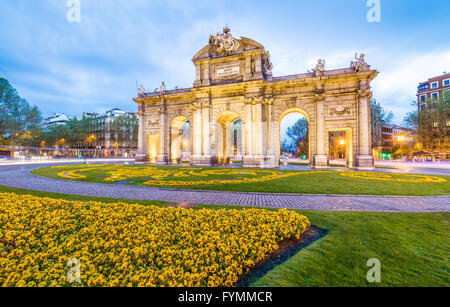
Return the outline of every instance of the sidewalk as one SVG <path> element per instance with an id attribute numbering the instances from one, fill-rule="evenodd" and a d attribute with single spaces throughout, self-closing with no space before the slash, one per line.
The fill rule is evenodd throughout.
<path id="1" fill-rule="evenodd" d="M 257 193 L 218 191 L 205 191 L 170 189 L 120 185 L 61 180 L 36 176 L 28 172 L 41 166 L 30 166 L 26 167 L 20 166 L 0 169 L 0 185 L 39 191 L 89 196 L 128 199 L 154 200 L 178 203 L 224 205 L 246 206 L 268 208 L 304 209 L 313 210 L 392 212 L 450 212 L 450 196 L 430 196 L 426 197 L 408 196 L 381 196 L 343 195 L 324 195 Z"/>
<path id="2" fill-rule="evenodd" d="M 425 168 L 442 169 L 446 169 L 450 170 L 450 163 L 449 161 L 439 162 L 441 161 L 433 162 L 417 162 L 395 161 L 375 161 L 375 166 L 380 167 L 386 167 L 407 168 L 413 167 L 416 168 Z"/>
<path id="3" fill-rule="evenodd" d="M 22 165 L 45 164 L 53 164 L 76 163 L 83 163 L 86 161 L 83 159 L 43 159 L 41 160 L 14 160 L 0 161 L 0 166 Z M 135 158 L 94 158 L 90 159 L 86 159 L 88 164 L 96 163 L 109 162 L 135 162 Z"/>

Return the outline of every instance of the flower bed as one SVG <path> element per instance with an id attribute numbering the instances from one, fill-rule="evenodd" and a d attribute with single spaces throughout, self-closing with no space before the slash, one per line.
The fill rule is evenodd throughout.
<path id="1" fill-rule="evenodd" d="M 216 169 L 194 168 L 180 168 L 166 169 L 150 166 L 139 167 L 135 166 L 101 165 L 91 165 L 85 166 L 56 166 L 51 168 L 64 170 L 56 174 L 61 178 L 74 180 L 87 179 L 90 171 L 103 171 L 108 176 L 102 180 L 108 183 L 120 182 L 129 179 L 144 179 L 142 184 L 150 186 L 183 186 L 204 185 L 227 184 L 262 182 L 289 177 L 301 174 L 300 172 L 284 172 L 272 170 L 254 170 L 232 169 Z"/>
<path id="2" fill-rule="evenodd" d="M 334 173 L 330 171 L 309 171 L 287 172 L 275 170 L 222 169 L 202 168 L 161 168 L 150 166 L 139 167 L 135 166 L 109 165 L 81 165 L 73 166 L 56 166 L 51 168 L 58 169 L 57 177 L 73 180 L 81 180 L 86 179 L 90 176 L 91 172 L 103 172 L 106 177 L 101 179 L 106 183 L 113 183 L 131 179 L 141 181 L 142 185 L 153 186 L 185 186 L 208 185 L 250 183 L 265 182 L 300 175 Z M 411 183 L 444 183 L 448 181 L 442 177 L 425 175 L 383 173 L 371 172 L 342 171 L 337 173 L 343 177 L 367 180 L 387 181 Z"/>
<path id="3" fill-rule="evenodd" d="M 421 183 L 444 183 L 448 181 L 443 178 L 435 176 L 424 175 L 406 174 L 391 174 L 387 173 L 365 172 L 356 172 L 350 171 L 348 172 L 342 172 L 341 175 L 342 176 L 361 179 L 372 180 L 387 181 L 398 182 Z"/>
<path id="4" fill-rule="evenodd" d="M 241 276 L 278 249 L 278 243 L 287 239 L 298 238 L 311 226 L 307 218 L 295 212 L 286 210 L 272 211 L 254 209 L 238 210 L 222 210 L 167 208 L 120 203 L 106 204 L 95 202 L 77 202 L 4 193 L 0 195 L 0 285 L 5 286 L 213 286 L 233 286 Z M 74 258 L 80 261 L 81 277 L 80 283 L 69 284 L 67 277 L 70 268 L 66 265 L 69 260 Z"/>

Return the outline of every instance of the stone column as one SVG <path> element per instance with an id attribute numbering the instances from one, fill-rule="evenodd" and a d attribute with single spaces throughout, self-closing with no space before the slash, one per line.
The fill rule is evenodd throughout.
<path id="1" fill-rule="evenodd" d="M 316 107 L 316 150 L 313 163 L 313 168 L 327 168 L 329 163 L 327 152 L 325 145 L 326 136 L 327 137 L 325 129 L 325 122 L 324 105 L 325 95 L 316 95 L 315 99 Z"/>
<path id="2" fill-rule="evenodd" d="M 201 119 L 202 117 L 202 127 L 201 131 L 202 137 L 202 160 L 201 164 L 204 165 L 212 165 L 213 161 L 212 160 L 213 156 L 211 148 L 211 106 L 209 105 L 205 105 L 202 110 Z"/>
<path id="3" fill-rule="evenodd" d="M 202 81 L 202 85 L 205 86 L 210 86 L 211 84 L 211 78 L 210 74 L 211 68 L 210 62 L 205 62 L 203 66 L 202 64 L 202 68 L 204 69 L 204 77 Z"/>
<path id="4" fill-rule="evenodd" d="M 246 107 L 247 119 L 246 126 L 246 132 L 247 136 L 246 141 L 246 145 L 248 149 L 247 155 L 244 157 L 243 166 L 246 167 L 264 167 L 265 149 L 264 147 L 265 143 L 264 137 L 266 132 L 263 130 L 262 97 L 252 98 L 248 99 Z"/>
<path id="5" fill-rule="evenodd" d="M 225 122 L 224 133 L 224 142 L 225 152 L 224 161 L 222 161 L 226 164 L 230 162 L 232 154 L 232 141 L 231 128 L 232 124 L 231 122 L 227 122 L 226 124 Z"/>
<path id="6" fill-rule="evenodd" d="M 181 135 L 179 127 L 171 127 L 170 130 L 170 158 L 170 162 L 173 164 L 177 164 L 182 162 L 180 160 L 181 156 Z"/>
<path id="7" fill-rule="evenodd" d="M 261 54 L 257 54 L 255 57 L 255 73 L 254 78 L 257 79 L 261 79 L 263 78 L 262 65 L 262 56 Z"/>
<path id="8" fill-rule="evenodd" d="M 374 170 L 374 160 L 371 151 L 370 136 L 371 138 L 370 115 L 370 100 L 371 94 L 370 90 L 360 90 L 357 95 L 358 107 L 358 154 L 356 155 L 355 164 L 356 168 L 360 170 Z"/>
<path id="9" fill-rule="evenodd" d="M 201 132 L 202 126 L 202 111 L 199 105 L 194 110 L 192 127 L 193 129 L 193 150 L 192 152 L 193 158 L 200 158 L 202 155 L 202 130 Z"/>
<path id="10" fill-rule="evenodd" d="M 201 86 L 202 80 L 202 65 L 200 63 L 196 63 L 198 64 L 195 64 L 196 70 L 196 80 L 194 82 L 194 87 L 198 87 Z"/>
<path id="11" fill-rule="evenodd" d="M 159 154 L 157 160 L 157 164 L 160 165 L 167 165 L 169 161 L 168 152 L 167 154 L 168 135 L 167 112 L 165 107 L 164 107 L 160 109 L 160 123 L 159 144 Z"/>
<path id="12" fill-rule="evenodd" d="M 264 137 L 262 111 L 262 102 L 259 98 L 256 103 L 252 106 L 253 114 L 253 148 L 254 158 L 258 159 L 262 159 L 264 154 L 264 149 L 263 151 L 264 143 Z"/>
<path id="13" fill-rule="evenodd" d="M 216 162 L 221 163 L 223 163 L 224 153 L 224 145 L 225 147 L 224 140 L 224 127 L 219 123 L 215 123 L 215 151 L 214 151 Z"/>
<path id="14" fill-rule="evenodd" d="M 275 121 L 273 114 L 273 104 L 274 98 L 264 98 L 264 104 L 263 108 L 265 108 L 266 114 L 264 131 L 265 133 L 265 142 L 266 146 L 265 151 L 265 167 L 279 167 L 279 159 L 276 151 L 280 151 L 280 147 L 277 143 L 278 138 L 276 134 L 278 133 L 278 122 Z"/>
<path id="15" fill-rule="evenodd" d="M 147 143 L 145 139 L 146 138 L 145 127 L 146 123 L 145 108 L 144 106 L 140 104 L 138 108 L 139 123 L 138 136 L 138 152 L 136 156 L 136 161 L 139 162 L 145 162 L 148 160 L 147 153 L 147 147 L 146 145 Z"/>
<path id="16" fill-rule="evenodd" d="M 252 75 L 251 59 L 251 55 L 247 55 L 245 58 L 245 62 L 244 75 L 243 80 L 244 82 L 252 79 L 253 73 Z"/>
<path id="17" fill-rule="evenodd" d="M 243 129 L 245 134 L 245 146 L 246 148 L 244 149 L 245 153 L 245 159 L 252 159 L 253 157 L 253 125 L 252 106 L 251 101 L 247 101 L 245 108 L 246 112 L 246 118 L 245 125 L 243 125 Z"/>

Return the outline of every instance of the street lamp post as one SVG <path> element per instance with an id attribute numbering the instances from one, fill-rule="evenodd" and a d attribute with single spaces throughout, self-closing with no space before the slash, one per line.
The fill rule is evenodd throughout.
<path id="1" fill-rule="evenodd" d="M 91 144 L 95 142 L 96 140 L 96 136 L 93 134 L 89 136 L 86 141 L 86 151 L 84 156 L 85 164 L 87 164 L 87 159 L 86 157 L 89 146 L 89 144 Z"/>
<path id="2" fill-rule="evenodd" d="M 401 135 L 397 137 L 398 142 L 400 143 L 401 159 L 403 159 L 403 144 L 405 140 L 405 137 Z"/>
<path id="3" fill-rule="evenodd" d="M 344 147 L 346 143 L 344 139 L 340 139 L 339 143 L 340 145 L 341 147 L 342 145 L 342 152 L 344 152 Z M 347 153 L 346 152 L 345 150 L 345 156 L 344 154 L 342 158 L 344 158 Z"/>

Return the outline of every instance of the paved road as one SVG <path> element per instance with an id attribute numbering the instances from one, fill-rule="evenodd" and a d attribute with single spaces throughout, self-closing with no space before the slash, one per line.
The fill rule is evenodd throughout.
<path id="1" fill-rule="evenodd" d="M 67 181 L 40 177 L 29 174 L 30 170 L 50 165 L 11 165 L 0 167 L 0 185 L 50 192 L 80 195 L 129 199 L 152 200 L 198 204 L 229 205 L 262 207 L 300 209 L 346 211 L 406 212 L 450 212 L 450 196 L 430 197 L 409 197 L 367 196 L 323 195 L 278 194 L 210 191 L 201 191 L 166 189 L 147 187 L 143 187 Z"/>

